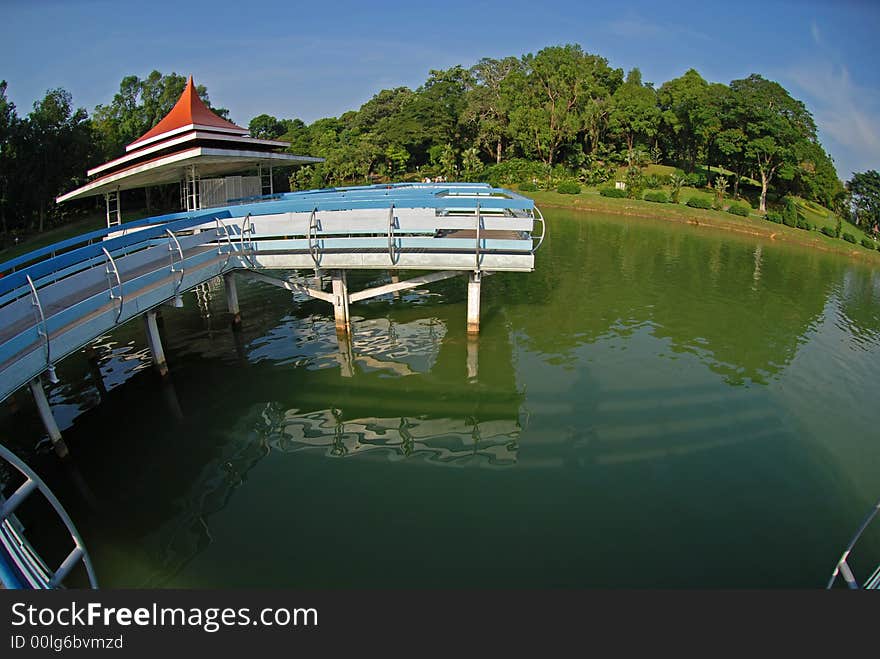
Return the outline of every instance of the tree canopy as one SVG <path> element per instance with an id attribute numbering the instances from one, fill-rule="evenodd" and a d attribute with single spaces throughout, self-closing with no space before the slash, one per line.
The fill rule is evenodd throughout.
<path id="1" fill-rule="evenodd" d="M 381 89 L 357 110 L 307 123 L 298 118 L 258 114 L 247 124 L 252 136 L 287 141 L 293 154 L 323 156 L 327 162 L 302 169 L 290 179 L 291 185 L 307 187 L 437 174 L 483 179 L 510 162 L 529 179 L 561 169 L 584 181 L 605 180 L 619 166 L 655 162 L 693 172 L 698 164 L 722 166 L 733 173 L 733 196 L 739 195 L 741 178 L 760 181 L 760 207 L 765 211 L 768 192 L 798 194 L 826 205 L 841 204 L 845 193 L 831 159 L 817 139 L 815 122 L 806 107 L 778 83 L 756 74 L 727 84 L 706 81 L 694 68 L 657 86 L 644 80 L 637 67 L 627 74 L 576 44 L 554 45 L 520 57 L 484 58 L 469 68 L 461 66 L 431 71 L 421 87 Z M 171 108 L 187 82 L 184 76 L 153 71 L 144 78 L 126 76 L 109 103 L 96 106 L 90 118 L 63 90 L 50 91 L 25 118 L 6 99 L 6 84 L 0 85 L 0 212 L 5 228 L 42 226 L 44 219 L 63 219 L 62 211 L 50 203 L 53 197 L 82 181 L 87 167 L 121 155 L 125 146 L 155 125 Z M 857 197 L 860 217 L 873 217 L 863 195 Z M 40 185 L 18 184 L 29 176 L 39 175 Z M 198 94 L 211 107 L 206 87 L 198 86 Z M 862 178 L 849 191 L 862 190 Z M 221 108 L 211 108 L 223 117 L 229 114 Z"/>

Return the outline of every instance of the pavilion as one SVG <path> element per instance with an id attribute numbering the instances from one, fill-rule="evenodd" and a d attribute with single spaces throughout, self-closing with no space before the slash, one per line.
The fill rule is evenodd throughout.
<path id="1" fill-rule="evenodd" d="M 90 182 L 55 199 L 57 203 L 103 194 L 106 203 L 108 227 L 122 223 L 119 193 L 125 190 L 180 182 L 181 188 L 181 208 L 188 211 L 228 204 L 237 200 L 273 194 L 272 167 L 324 162 L 322 158 L 294 155 L 283 151 L 290 143 L 278 140 L 257 139 L 249 136 L 248 130 L 220 117 L 209 109 L 201 99 L 190 76 L 183 93 L 169 113 L 151 129 L 127 146 L 124 155 L 89 170 Z M 257 175 L 241 176 L 255 171 Z"/>

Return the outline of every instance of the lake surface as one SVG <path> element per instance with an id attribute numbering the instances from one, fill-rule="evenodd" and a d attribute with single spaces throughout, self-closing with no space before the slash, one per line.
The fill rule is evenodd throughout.
<path id="1" fill-rule="evenodd" d="M 621 217 L 585 216 L 547 209 L 550 233 L 532 274 L 497 274 L 484 280 L 481 335 L 475 342 L 465 334 L 466 283 L 462 277 L 435 284 L 427 290 L 355 304 L 352 345 L 338 344 L 330 305 L 238 278 L 244 325 L 238 334 L 229 328 L 221 280 L 185 295 L 185 309 L 163 309 L 163 335 L 172 377 L 163 383 L 150 367 L 141 323 L 131 323 L 98 341 L 92 363 L 83 352 L 64 361 L 49 396 L 75 460 L 62 468 L 46 446 L 30 397 L 23 391 L 0 413 L 0 439 L 26 455 L 59 495 L 86 538 L 103 587 L 405 587 L 434 586 L 823 587 L 841 551 L 880 492 L 880 273 L 840 257 L 683 226 Z M 351 278 L 353 290 L 384 281 L 379 271 Z M 880 546 L 872 537 L 865 549 L 876 561 Z"/>

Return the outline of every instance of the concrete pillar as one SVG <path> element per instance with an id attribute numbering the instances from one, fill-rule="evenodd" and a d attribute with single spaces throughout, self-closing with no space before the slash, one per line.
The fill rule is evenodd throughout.
<path id="1" fill-rule="evenodd" d="M 399 271 L 395 270 L 389 271 L 390 280 L 392 284 L 397 284 L 400 282 Z M 400 291 L 393 291 L 392 294 L 394 300 L 400 300 Z"/>
<path id="2" fill-rule="evenodd" d="M 168 369 L 157 324 L 156 313 L 155 309 L 147 312 L 144 316 L 145 331 L 149 348 L 153 357 L 153 362 L 161 376 L 168 375 Z"/>
<path id="3" fill-rule="evenodd" d="M 467 303 L 467 330 L 468 334 L 475 334 L 479 333 L 480 319 L 480 299 L 481 275 L 478 271 L 469 273 Z"/>
<path id="4" fill-rule="evenodd" d="M 342 332 L 346 333 L 351 332 L 349 310 L 349 303 L 346 272 L 342 270 L 333 271 L 332 278 L 332 289 L 334 310 L 335 324 L 337 332 Z"/>
<path id="5" fill-rule="evenodd" d="M 229 313 L 232 315 L 232 323 L 233 327 L 241 325 L 241 317 L 234 273 L 231 272 L 224 274 L 224 280 L 227 304 Z"/>
<path id="6" fill-rule="evenodd" d="M 311 284 L 312 287 L 319 291 L 323 290 L 324 281 L 322 269 L 318 267 L 315 267 L 314 272 L 314 277 Z"/>
<path id="7" fill-rule="evenodd" d="M 69 452 L 53 415 L 48 401 L 39 378 L 34 378 L 29 384 L 32 393 L 41 419 L 58 456 L 63 458 L 68 456 Z"/>

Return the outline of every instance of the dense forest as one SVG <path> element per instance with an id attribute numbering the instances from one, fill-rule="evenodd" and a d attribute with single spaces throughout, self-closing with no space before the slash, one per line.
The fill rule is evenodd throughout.
<path id="1" fill-rule="evenodd" d="M 880 218 L 880 178 L 875 171 L 857 175 L 845 186 L 838 177 L 832 160 L 818 141 L 815 121 L 805 105 L 777 83 L 756 74 L 725 84 L 709 82 L 693 69 L 658 86 L 644 81 L 638 68 L 627 73 L 577 45 L 561 45 L 518 57 L 483 59 L 471 67 L 431 71 L 427 80 L 415 90 L 404 87 L 382 90 L 358 109 L 307 124 L 299 119 L 258 115 L 247 125 L 253 136 L 287 140 L 293 153 L 326 157 L 325 163 L 280 174 L 295 189 L 444 175 L 449 180 L 486 180 L 501 184 L 577 181 L 594 186 L 652 163 L 675 166 L 690 185 L 704 186 L 720 175 L 737 198 L 742 180 L 755 187 L 758 211 L 766 211 L 768 199 L 794 194 L 816 202 L 863 226 L 873 226 Z M 173 105 L 186 83 L 182 75 L 153 72 L 145 78 L 126 77 L 110 103 L 96 107 L 90 117 L 63 89 L 51 90 L 22 118 L 6 97 L 6 82 L 0 83 L 0 213 L 2 233 L 40 231 L 83 210 L 83 205 L 55 206 L 53 197 L 85 182 L 85 169 L 122 154 L 125 146 L 158 122 Z M 176 202 L 177 190 L 154 190 L 143 202 L 160 206 Z M 205 87 L 199 86 L 199 95 L 211 106 Z M 229 115 L 223 108 L 212 108 L 222 116 Z"/>

